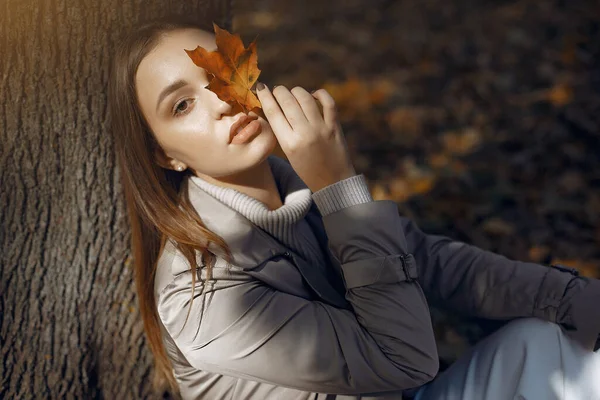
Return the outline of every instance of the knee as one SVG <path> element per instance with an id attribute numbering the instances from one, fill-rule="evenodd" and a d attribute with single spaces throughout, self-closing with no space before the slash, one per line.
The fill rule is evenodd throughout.
<path id="1" fill-rule="evenodd" d="M 560 326 L 549 321 L 544 320 L 537 318 L 531 317 L 529 318 L 521 318 L 515 319 L 509 322 L 501 329 L 503 338 L 509 345 L 519 345 L 528 347 L 533 346 L 539 346 L 544 347 L 554 342 L 558 343 L 562 334 Z"/>
<path id="2" fill-rule="evenodd" d="M 542 360 L 550 364 L 558 362 L 556 358 L 557 352 L 551 349 L 560 349 L 562 340 L 559 326 L 551 322 L 532 317 L 530 318 L 519 318 L 510 321 L 479 343 L 473 350 L 490 363 L 508 363 L 513 369 L 517 364 L 522 366 L 531 361 L 538 363 Z"/>
<path id="3" fill-rule="evenodd" d="M 555 334 L 557 332 L 561 330 L 558 324 L 535 317 L 528 317 L 526 318 L 517 318 L 507 323 L 506 326 L 508 329 L 516 334 L 526 334 L 533 333 L 544 334 L 551 333 Z"/>

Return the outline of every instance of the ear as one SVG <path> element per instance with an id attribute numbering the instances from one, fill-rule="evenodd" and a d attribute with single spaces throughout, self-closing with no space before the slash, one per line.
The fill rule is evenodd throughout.
<path id="1" fill-rule="evenodd" d="M 174 159 L 166 155 L 163 150 L 160 146 L 157 146 L 156 150 L 155 151 L 155 160 L 158 165 L 166 169 L 173 169 L 174 167 Z"/>

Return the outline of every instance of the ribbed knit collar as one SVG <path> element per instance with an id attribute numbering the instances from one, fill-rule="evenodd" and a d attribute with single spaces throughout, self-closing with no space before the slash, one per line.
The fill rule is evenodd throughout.
<path id="1" fill-rule="evenodd" d="M 231 208 L 239 212 L 256 225 L 276 236 L 280 236 L 281 231 L 303 219 L 310 209 L 312 202 L 311 191 L 300 178 L 287 161 L 271 154 L 267 159 L 283 202 L 283 206 L 275 210 L 269 210 L 265 204 L 256 199 L 234 189 L 217 186 L 196 176 L 190 176 L 191 181 L 200 188 Z"/>

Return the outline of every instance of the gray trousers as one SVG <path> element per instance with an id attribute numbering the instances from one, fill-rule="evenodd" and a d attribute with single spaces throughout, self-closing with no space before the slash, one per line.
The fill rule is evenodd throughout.
<path id="1" fill-rule="evenodd" d="M 508 323 L 476 344 L 447 369 L 432 381 L 420 388 L 414 400 L 600 400 L 600 351 L 594 352 L 585 349 L 564 334 L 559 325 L 536 318 L 519 318 Z"/>

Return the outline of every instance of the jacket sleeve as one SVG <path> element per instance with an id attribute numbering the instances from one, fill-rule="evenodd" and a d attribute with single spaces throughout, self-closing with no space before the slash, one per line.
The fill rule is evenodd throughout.
<path id="1" fill-rule="evenodd" d="M 460 314 L 491 319 L 504 320 L 522 317 L 535 317 L 557 323 L 574 332 L 573 336 L 583 344 L 595 343 L 600 333 L 600 307 L 594 307 L 590 304 L 600 304 L 600 286 L 598 280 L 578 276 L 577 270 L 560 266 L 546 266 L 534 263 L 511 260 L 504 256 L 442 236 L 426 234 L 421 231 L 414 222 L 405 217 L 400 217 L 409 250 L 416 259 L 419 270 L 419 281 L 429 302 L 433 305 L 438 305 Z"/>
<path id="2" fill-rule="evenodd" d="M 319 301 L 312 301 L 276 290 L 260 281 L 242 278 L 243 270 L 233 267 L 228 278 L 216 282 L 202 294 L 202 282 L 196 282 L 196 294 L 188 320 L 184 325 L 188 313 L 192 286 L 189 272 L 180 275 L 158 294 L 158 308 L 161 321 L 192 367 L 215 373 L 313 392 L 340 394 L 355 394 L 396 390 L 419 386 L 433 379 L 438 370 L 438 356 L 428 306 L 423 292 L 416 278 L 414 261 L 407 251 L 396 203 L 389 201 L 371 201 L 347 207 L 326 216 L 323 220 L 332 252 L 341 262 L 344 274 L 350 282 L 346 296 L 355 311 L 334 307 Z M 183 262 L 181 257 L 174 257 L 175 262 Z"/>

